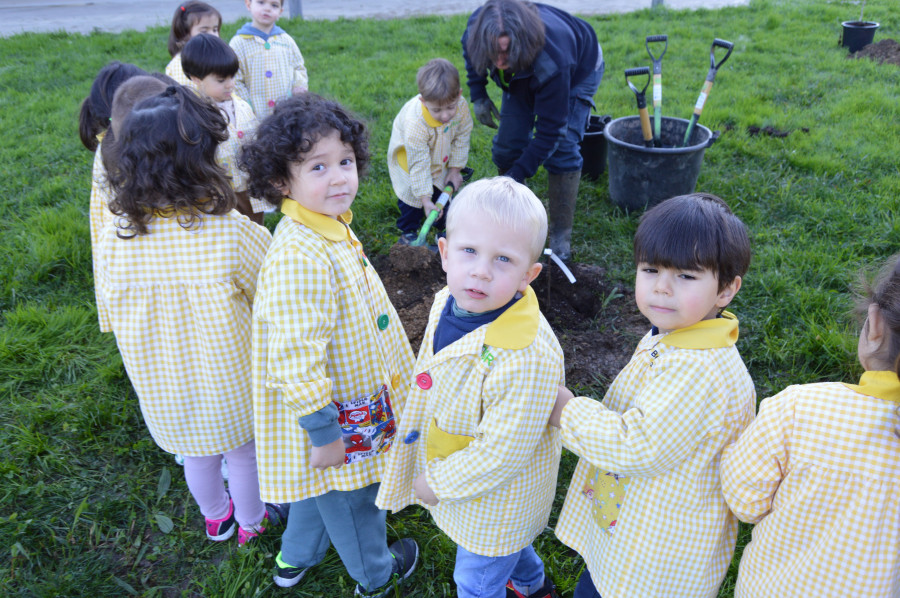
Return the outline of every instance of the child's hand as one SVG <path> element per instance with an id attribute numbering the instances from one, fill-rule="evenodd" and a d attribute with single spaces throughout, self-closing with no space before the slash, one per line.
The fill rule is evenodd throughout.
<path id="1" fill-rule="evenodd" d="M 416 498 L 428 505 L 433 506 L 437 505 L 439 501 L 438 499 L 428 484 L 426 474 L 424 473 L 419 474 L 414 481 L 413 486 Z"/>
<path id="2" fill-rule="evenodd" d="M 463 183 L 463 179 L 459 168 L 449 168 L 447 176 L 444 185 L 452 184 L 454 189 L 458 191 Z"/>
<path id="3" fill-rule="evenodd" d="M 569 401 L 574 398 L 574 394 L 570 390 L 563 386 L 559 386 L 556 401 L 549 418 L 548 424 L 555 427 L 559 428 L 562 412 Z"/>
<path id="4" fill-rule="evenodd" d="M 426 217 L 431 214 L 432 210 L 437 208 L 436 204 L 433 202 L 430 196 L 422 196 L 421 198 L 423 206 L 423 210 Z M 440 215 L 439 213 L 438 217 L 439 219 Z"/>
<path id="5" fill-rule="evenodd" d="M 324 470 L 330 467 L 339 468 L 344 464 L 345 454 L 345 448 L 342 438 L 338 439 L 326 445 L 311 448 L 309 460 L 311 467 Z"/>
<path id="6" fill-rule="evenodd" d="M 297 86 L 292 88 L 292 95 L 296 96 L 307 92 L 308 88 L 305 86 Z"/>

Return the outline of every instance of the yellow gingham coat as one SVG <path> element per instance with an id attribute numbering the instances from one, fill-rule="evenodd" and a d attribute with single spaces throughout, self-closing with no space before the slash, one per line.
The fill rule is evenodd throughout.
<path id="1" fill-rule="evenodd" d="M 900 423 L 897 412 L 900 390 L 896 373 L 884 371 L 865 372 L 858 386 L 831 382 L 792 386 L 761 403 L 758 418 L 724 454 L 720 471 L 725 499 L 739 518 L 755 524 L 751 542 L 744 548 L 734 597 L 784 597 L 795 596 L 838 597 L 900 597 L 900 441 L 895 432 Z"/>
<path id="2" fill-rule="evenodd" d="M 734 442 L 754 417 L 755 388 L 735 345 L 738 335 L 738 321 L 726 311 L 721 318 L 708 320 L 667 334 L 645 335 L 630 361 L 615 379 L 601 403 L 585 397 L 575 397 L 562 412 L 561 427 L 564 445 L 580 457 L 555 531 L 559 539 L 582 555 L 597 589 L 604 598 L 715 597 L 733 555 L 738 524 L 723 498 L 719 481 L 719 464 L 723 448 Z M 593 476 L 593 464 L 603 472 L 622 474 L 630 478 L 614 533 L 602 530 L 592 519 L 591 502 L 583 491 Z"/>
<path id="3" fill-rule="evenodd" d="M 249 175 L 238 167 L 238 157 L 243 144 L 250 141 L 259 124 L 259 120 L 248 103 L 233 93 L 231 100 L 234 111 L 234 119 L 224 110 L 220 108 L 227 121 L 228 138 L 218 145 L 215 156 L 216 162 L 222 166 L 231 180 L 232 188 L 237 192 L 247 191 Z M 250 203 L 255 213 L 271 210 L 274 206 L 259 198 L 250 197 Z"/>
<path id="4" fill-rule="evenodd" d="M 353 216 L 349 211 L 338 220 L 311 211 L 286 197 L 281 210 L 288 216 L 281 220 L 260 273 L 253 316 L 253 386 L 256 445 L 261 497 L 268 502 L 294 502 L 336 490 L 349 491 L 381 481 L 385 453 L 335 469 L 315 470 L 307 464 L 312 444 L 297 419 L 322 409 L 334 400 L 343 402 L 376 392 L 381 385 L 387 385 L 396 417 L 400 416 L 415 359 L 401 322 L 377 274 L 365 256 L 361 244 L 348 226 Z"/>
<path id="5" fill-rule="evenodd" d="M 272 113 L 276 103 L 291 96 L 293 88 L 297 86 L 308 86 L 308 77 L 303 57 L 296 43 L 290 35 L 283 33 L 269 36 L 267 41 L 255 35 L 239 34 L 234 36 L 229 43 L 239 57 L 239 70 L 235 78 L 235 88 L 237 95 L 248 101 L 261 120 Z"/>
<path id="6" fill-rule="evenodd" d="M 437 525 L 458 545 L 481 556 L 509 555 L 529 545 L 546 526 L 555 494 L 561 443 L 558 430 L 547 425 L 559 385 L 564 383 L 563 353 L 556 338 L 540 311 L 533 291 L 529 286 L 524 296 L 493 322 L 480 327 L 433 355 L 433 337 L 441 313 L 450 295 L 446 287 L 436 295 L 415 368 L 416 377 L 400 423 L 399 439 L 389 455 L 388 464 L 376 503 L 380 508 L 397 511 L 416 501 L 412 485 L 416 476 L 424 471 L 439 503 L 429 509 Z"/>
<path id="7" fill-rule="evenodd" d="M 137 394 L 144 419 L 156 443 L 165 451 L 190 456 L 218 455 L 253 440 L 250 362 L 251 310 L 257 275 L 271 237 L 268 231 L 233 210 L 225 215 L 204 215 L 199 226 L 186 231 L 175 217 L 154 217 L 148 225 L 149 234 L 126 239 L 118 238 L 116 226 L 110 224 L 102 232 L 99 267 L 101 294 L 126 370 Z"/>
<path id="8" fill-rule="evenodd" d="M 433 118 L 417 95 L 405 104 L 393 121 L 392 132 L 387 155 L 390 178 L 396 195 L 401 201 L 413 207 L 422 208 L 421 196 L 432 196 L 434 186 L 442 189 L 448 168 L 464 168 L 467 162 L 473 121 L 466 101 L 461 95 L 458 101 L 456 115 L 445 125 Z"/>
<path id="9" fill-rule="evenodd" d="M 165 74 L 175 80 L 179 84 L 185 86 L 194 91 L 198 91 L 197 87 L 183 71 L 180 52 L 175 55 L 167 65 L 165 69 Z"/>
<path id="10" fill-rule="evenodd" d="M 100 146 L 99 144 L 95 152 L 92 170 L 92 183 L 89 207 L 89 215 L 93 271 L 98 320 L 98 324 L 101 332 L 108 332 L 112 331 L 107 312 L 100 296 L 100 289 L 98 282 L 99 249 L 101 234 L 104 228 L 113 221 L 114 217 L 108 206 L 111 199 L 111 190 L 103 160 Z M 102 141 L 103 135 L 98 135 L 98 141 Z"/>

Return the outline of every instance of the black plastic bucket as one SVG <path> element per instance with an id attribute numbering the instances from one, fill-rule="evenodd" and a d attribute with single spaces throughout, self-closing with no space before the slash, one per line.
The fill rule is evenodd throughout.
<path id="1" fill-rule="evenodd" d="M 606 170 L 607 156 L 607 143 L 604 133 L 604 128 L 612 120 L 610 115 L 591 115 L 582 141 L 580 145 L 580 149 L 583 160 L 582 173 L 582 178 L 596 180 Z"/>
<path id="2" fill-rule="evenodd" d="M 687 147 L 680 147 L 689 121 L 670 117 L 662 117 L 660 138 L 662 147 L 645 148 L 639 116 L 630 116 L 612 120 L 605 128 L 604 133 L 608 143 L 609 184 L 611 202 L 627 211 L 639 210 L 656 204 L 668 198 L 693 192 L 698 178 L 705 149 L 713 144 L 719 136 L 700 124 L 694 126 Z"/>
<path id="3" fill-rule="evenodd" d="M 876 31 L 879 27 L 879 23 L 875 22 L 859 21 L 848 21 L 842 23 L 842 32 L 841 45 L 847 48 L 850 53 L 856 52 L 872 42 Z"/>

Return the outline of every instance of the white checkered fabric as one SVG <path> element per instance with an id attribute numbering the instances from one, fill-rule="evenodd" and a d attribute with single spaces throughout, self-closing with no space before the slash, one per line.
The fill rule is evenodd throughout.
<path id="1" fill-rule="evenodd" d="M 185 86 L 194 91 L 198 91 L 197 87 L 183 71 L 180 52 L 175 55 L 167 65 L 165 69 L 165 74 L 175 80 L 179 84 Z"/>
<path id="2" fill-rule="evenodd" d="M 580 457 L 556 529 L 557 537 L 582 555 L 597 589 L 604 598 L 715 597 L 733 555 L 738 523 L 723 499 L 719 481 L 719 462 L 723 448 L 732 443 L 753 419 L 755 408 L 755 388 L 735 346 L 711 349 L 684 349 L 660 343 L 664 335 L 647 334 L 640 342 L 632 358 L 612 383 L 602 403 L 578 396 L 564 408 L 561 423 L 564 445 Z M 626 475 L 630 480 L 613 534 L 600 529 L 591 516 L 591 502 L 583 492 L 593 465 L 605 471 Z"/>
<path id="3" fill-rule="evenodd" d="M 251 140 L 259 124 L 259 120 L 248 103 L 235 95 L 231 99 L 234 111 L 234 119 L 225 111 L 221 110 L 226 119 L 228 127 L 228 138 L 217 147 L 216 154 L 216 162 L 220 164 L 231 178 L 232 187 L 236 192 L 247 191 L 249 175 L 238 167 L 238 158 L 243 145 Z M 249 197 L 252 208 L 255 213 L 270 211 L 275 207 L 263 199 Z"/>
<path id="4" fill-rule="evenodd" d="M 295 41 L 287 33 L 270 35 L 267 41 L 255 35 L 236 35 L 228 42 L 238 55 L 240 68 L 235 78 L 236 94 L 249 102 L 260 119 L 271 114 L 276 103 L 291 96 L 293 87 L 308 87 L 308 77 L 303 57 Z"/>
<path id="5" fill-rule="evenodd" d="M 894 432 L 900 423 L 895 403 L 862 394 L 840 383 L 818 383 L 790 387 L 761 403 L 758 417 L 736 443 L 725 450 L 721 467 L 722 486 L 728 503 L 740 519 L 755 524 L 751 541 L 743 551 L 735 594 L 736 598 L 804 596 L 829 597 L 861 596 L 876 597 L 900 596 L 900 441 Z"/>
<path id="6" fill-rule="evenodd" d="M 253 384 L 256 444 L 261 497 L 268 502 L 293 502 L 337 490 L 354 490 L 380 481 L 386 454 L 382 454 L 335 469 L 317 470 L 309 466 L 311 444 L 297 418 L 316 412 L 335 400 L 343 402 L 376 392 L 382 384 L 388 386 L 395 415 L 399 418 L 415 358 L 401 322 L 374 268 L 369 264 L 357 239 L 348 226 L 343 240 L 332 241 L 306 225 L 285 216 L 280 222 L 260 273 L 253 317 Z"/>
<path id="7" fill-rule="evenodd" d="M 126 369 L 139 399 L 142 414 L 154 440 L 163 450 L 188 456 L 208 456 L 232 450 L 253 439 L 250 358 L 251 310 L 257 275 L 271 237 L 268 231 L 235 211 L 219 216 L 203 216 L 200 226 L 186 231 L 175 218 L 154 217 L 148 225 L 149 234 L 127 239 L 118 238 L 113 224 L 102 231 L 99 272 L 101 293 Z"/>
<path id="8" fill-rule="evenodd" d="M 482 326 L 433 355 L 433 334 L 450 293 L 446 287 L 436 295 L 415 368 L 416 376 L 428 375 L 432 385 L 413 383 L 400 424 L 399 440 L 392 450 L 376 504 L 382 509 L 398 510 L 416 501 L 411 483 L 424 470 L 430 486 L 440 501 L 437 506 L 428 507 L 437 525 L 455 542 L 476 555 L 505 556 L 528 546 L 546 526 L 555 494 L 561 443 L 559 431 L 546 425 L 560 384 L 564 383 L 563 353 L 546 319 L 537 311 L 539 323 L 534 341 L 522 350 L 506 349 L 485 345 L 485 334 L 490 325 Z M 429 426 L 432 421 L 444 432 L 473 438 L 468 446 L 444 458 L 427 462 L 426 452 L 429 441 Z M 487 349 L 494 359 L 482 359 L 482 349 Z"/>
<path id="9" fill-rule="evenodd" d="M 113 221 L 114 217 L 108 206 L 111 199 L 111 191 L 105 167 L 102 159 L 101 148 L 98 144 L 94 157 L 92 172 L 92 183 L 89 207 L 89 215 L 92 257 L 92 262 L 95 290 L 95 297 L 97 308 L 98 322 L 101 332 L 108 332 L 112 331 L 107 312 L 100 296 L 100 288 L 98 284 L 99 246 L 102 232 L 105 227 Z"/>

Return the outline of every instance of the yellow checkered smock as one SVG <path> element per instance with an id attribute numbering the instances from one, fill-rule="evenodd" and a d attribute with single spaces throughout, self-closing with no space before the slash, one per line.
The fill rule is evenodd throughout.
<path id="1" fill-rule="evenodd" d="M 268 230 L 234 211 L 220 216 L 204 215 L 199 226 L 188 231 L 179 225 L 177 217 L 154 217 L 148 225 L 149 234 L 127 239 L 117 237 L 115 225 L 107 226 L 102 233 L 99 269 L 101 292 L 125 367 L 137 394 L 144 419 L 156 443 L 165 451 L 190 456 L 209 456 L 236 448 L 253 439 L 250 360 L 251 309 L 257 274 L 271 237 Z"/>
<path id="2" fill-rule="evenodd" d="M 376 392 L 382 384 L 388 387 L 396 418 L 400 418 L 415 359 L 401 322 L 374 268 L 369 264 L 359 242 L 348 226 L 353 216 L 349 211 L 338 220 L 307 210 L 293 200 L 285 199 L 281 209 L 287 216 L 280 222 L 260 273 L 253 317 L 253 386 L 257 456 L 261 497 L 268 502 L 294 502 L 336 490 L 355 490 L 380 481 L 386 453 L 336 468 L 316 471 L 307 464 L 312 444 L 297 418 L 319 411 L 334 400 L 343 402 Z"/>
<path id="3" fill-rule="evenodd" d="M 376 503 L 381 508 L 396 511 L 416 502 L 412 485 L 416 476 L 425 470 L 429 484 L 440 502 L 429 509 L 436 523 L 453 541 L 473 553 L 485 556 L 509 555 L 529 545 L 547 524 L 555 492 L 561 445 L 559 431 L 546 425 L 560 384 L 564 383 L 563 353 L 554 334 L 540 311 L 533 291 L 529 286 L 525 295 L 492 323 L 480 327 L 433 355 L 433 336 L 442 311 L 450 295 L 447 287 L 436 295 L 415 368 L 416 377 L 400 423 L 399 440 L 390 453 L 388 465 Z"/>
<path id="4" fill-rule="evenodd" d="M 165 69 L 165 74 L 175 80 L 179 84 L 187 87 L 196 92 L 198 89 L 183 71 L 180 52 L 175 55 L 167 65 Z"/>
<path id="5" fill-rule="evenodd" d="M 564 445 L 580 457 L 556 529 L 557 537 L 582 555 L 597 589 L 604 598 L 715 597 L 733 555 L 738 522 L 724 501 L 719 481 L 719 463 L 723 448 L 732 443 L 753 419 L 755 408 L 755 388 L 734 344 L 738 336 L 738 321 L 725 311 L 723 318 L 712 319 L 666 334 L 647 334 L 640 342 L 630 362 L 615 379 L 601 403 L 585 397 L 573 398 L 562 412 L 561 425 Z M 593 467 L 630 477 L 614 533 L 601 529 L 592 516 L 592 502 L 583 490 L 593 477 Z"/>
<path id="6" fill-rule="evenodd" d="M 893 597 L 900 596 L 900 441 L 894 431 L 900 426 L 897 410 L 900 399 L 900 384 L 894 372 L 872 371 L 864 373 L 859 385 L 822 383 L 792 386 L 761 403 L 758 417 L 734 445 L 724 451 L 721 474 L 725 499 L 740 519 L 756 524 L 741 559 L 735 597 Z"/>
<path id="7" fill-rule="evenodd" d="M 221 110 L 227 121 L 228 138 L 217 147 L 216 154 L 216 162 L 226 170 L 227 175 L 231 177 L 232 188 L 238 192 L 247 190 L 249 175 L 238 167 L 238 159 L 242 145 L 251 139 L 259 124 L 259 120 L 248 103 L 240 98 L 233 94 L 231 100 L 234 112 L 234 119 L 225 110 Z M 250 197 L 250 203 L 255 213 L 263 212 L 275 208 L 266 201 L 255 197 Z"/>
<path id="8" fill-rule="evenodd" d="M 255 35 L 237 34 L 228 42 L 239 57 L 239 70 L 235 78 L 235 90 L 238 95 L 249 102 L 260 120 L 272 113 L 276 103 L 291 96 L 293 87 L 308 86 L 308 77 L 303 57 L 295 41 L 286 33 L 269 35 L 268 42 Z"/>
<path id="9" fill-rule="evenodd" d="M 392 132 L 388 150 L 389 173 L 395 193 L 400 200 L 413 207 L 422 207 L 421 196 L 432 196 L 433 186 L 443 188 L 448 168 L 464 168 L 467 162 L 473 121 L 466 101 L 461 95 L 458 101 L 456 113 L 449 123 L 443 124 L 432 117 L 421 100 L 421 96 L 417 95 L 405 104 L 393 121 Z"/>
<path id="10" fill-rule="evenodd" d="M 89 215 L 93 270 L 98 321 L 101 332 L 108 332 L 112 330 L 106 310 L 100 296 L 100 288 L 98 284 L 99 246 L 102 231 L 108 224 L 112 223 L 114 216 L 108 207 L 111 199 L 111 191 L 105 167 L 102 160 L 101 146 L 98 145 L 94 158 L 92 170 L 92 183 L 89 207 Z M 97 141 L 102 141 L 103 135 L 99 135 Z"/>

